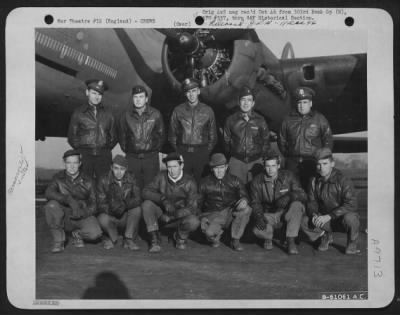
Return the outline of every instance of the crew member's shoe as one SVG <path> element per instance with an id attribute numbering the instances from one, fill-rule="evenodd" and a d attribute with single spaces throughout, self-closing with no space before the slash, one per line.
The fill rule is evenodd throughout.
<path id="1" fill-rule="evenodd" d="M 331 232 L 327 232 L 323 234 L 320 239 L 321 239 L 321 242 L 318 248 L 318 251 L 327 251 L 329 248 L 329 244 L 333 242 L 333 234 Z"/>
<path id="2" fill-rule="evenodd" d="M 59 253 L 64 251 L 64 242 L 54 242 L 53 247 L 51 251 L 53 253 Z"/>
<path id="3" fill-rule="evenodd" d="M 179 238 L 176 232 L 175 232 L 173 236 L 173 237 L 175 241 L 175 247 L 178 249 L 182 250 L 186 249 L 186 241 L 182 239 Z"/>
<path id="4" fill-rule="evenodd" d="M 133 251 L 137 251 L 141 249 L 140 248 L 133 240 L 134 239 L 129 238 L 126 238 L 124 241 L 123 247 Z"/>
<path id="5" fill-rule="evenodd" d="M 348 255 L 352 255 L 360 253 L 360 249 L 358 249 L 358 240 L 352 240 L 354 241 L 350 241 L 347 246 L 345 252 Z"/>
<path id="6" fill-rule="evenodd" d="M 77 248 L 82 248 L 84 247 L 84 243 L 78 231 L 73 231 L 72 234 L 72 245 Z"/>
<path id="7" fill-rule="evenodd" d="M 267 239 L 267 241 L 266 239 L 263 246 L 265 250 L 272 250 L 273 248 L 273 244 L 271 239 Z"/>
<path id="8" fill-rule="evenodd" d="M 151 233 L 151 244 L 149 250 L 150 253 L 157 253 L 161 251 L 160 242 L 161 244 L 160 236 L 158 231 L 154 231 L 152 232 Z"/>
<path id="9" fill-rule="evenodd" d="M 295 243 L 295 238 L 293 237 L 288 237 L 288 254 L 291 255 L 297 255 L 299 253 L 297 247 Z"/>
<path id="10" fill-rule="evenodd" d="M 241 244 L 239 240 L 240 239 L 232 239 L 231 242 L 231 246 L 233 250 L 238 251 L 243 251 L 244 249 Z"/>
<path id="11" fill-rule="evenodd" d="M 103 248 L 107 250 L 114 248 L 114 244 L 111 239 L 107 238 L 108 239 L 104 239 L 103 244 Z"/>
<path id="12" fill-rule="evenodd" d="M 220 245 L 220 240 L 215 240 L 211 243 L 211 247 L 216 248 L 218 248 Z"/>

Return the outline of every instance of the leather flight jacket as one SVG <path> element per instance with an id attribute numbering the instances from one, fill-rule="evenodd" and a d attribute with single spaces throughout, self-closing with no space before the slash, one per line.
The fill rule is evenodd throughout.
<path id="1" fill-rule="evenodd" d="M 85 174 L 81 173 L 74 179 L 67 175 L 65 171 L 61 171 L 54 176 L 51 182 L 45 191 L 45 195 L 48 200 L 55 200 L 66 207 L 70 206 L 67 201 L 67 197 L 70 196 L 77 201 L 80 202 L 82 201 L 84 204 L 85 211 L 88 215 L 92 215 L 96 214 L 96 197 L 94 184 L 91 178 L 87 177 Z"/>
<path id="2" fill-rule="evenodd" d="M 161 171 L 148 186 L 143 189 L 142 196 L 144 200 L 149 200 L 159 205 L 162 205 L 164 199 L 169 200 L 175 208 L 176 210 L 183 209 L 188 209 L 193 214 L 198 214 L 198 194 L 196 181 L 191 175 L 184 173 L 181 179 L 179 179 L 175 184 L 168 176 L 167 171 Z"/>
<path id="3" fill-rule="evenodd" d="M 118 217 L 122 215 L 124 211 L 141 206 L 142 202 L 140 189 L 138 186 L 134 175 L 127 171 L 119 184 L 111 170 L 109 173 L 103 176 L 97 184 L 97 198 L 98 210 L 99 212 L 109 214 Z"/>
<path id="4" fill-rule="evenodd" d="M 307 212 L 311 217 L 314 214 L 324 215 L 329 214 L 332 219 L 345 215 L 347 213 L 357 211 L 357 196 L 351 180 L 344 176 L 340 171 L 335 168 L 333 168 L 331 175 L 325 182 L 321 176 L 319 176 L 312 178 L 308 195 Z"/>
<path id="5" fill-rule="evenodd" d="M 254 161 L 262 157 L 267 152 L 270 147 L 270 136 L 269 129 L 265 120 L 261 115 L 253 111 L 248 114 L 249 121 L 245 121 L 244 114 L 240 111 L 238 111 L 227 118 L 224 128 L 224 143 L 226 152 L 230 155 L 246 163 Z"/>
<path id="6" fill-rule="evenodd" d="M 292 172 L 287 170 L 279 170 L 278 175 L 275 181 L 267 177 L 265 173 L 258 174 L 251 183 L 249 189 L 252 209 L 254 214 L 273 213 L 280 209 L 286 210 L 292 201 L 299 201 L 305 204 L 307 200 L 307 196 L 300 184 L 298 180 Z M 267 185 L 271 185 L 271 194 L 269 191 Z"/>
<path id="7" fill-rule="evenodd" d="M 279 148 L 282 154 L 287 157 L 311 157 L 317 149 L 325 147 L 332 149 L 333 145 L 332 132 L 328 121 L 322 114 L 316 111 L 312 111 L 308 114 L 304 116 L 300 115 L 297 110 L 293 110 L 282 122 L 278 142 Z"/>
<path id="8" fill-rule="evenodd" d="M 117 142 L 117 134 L 115 120 L 113 114 L 101 104 L 97 105 L 96 115 L 93 106 L 87 104 L 76 109 L 72 115 L 69 126 L 68 135 L 68 143 L 75 149 L 79 149 L 83 151 L 88 152 L 92 155 L 99 155 L 103 153 L 108 152 L 113 149 Z"/>
<path id="9" fill-rule="evenodd" d="M 201 180 L 199 189 L 200 195 L 199 203 L 203 212 L 221 211 L 228 207 L 233 208 L 238 200 L 245 199 L 249 202 L 249 198 L 245 187 L 241 180 L 227 171 L 225 175 L 221 180 L 218 179 L 212 174 L 205 177 Z"/>
<path id="10" fill-rule="evenodd" d="M 200 102 L 195 106 L 190 106 L 186 101 L 185 103 L 178 105 L 174 110 L 172 114 L 169 129 L 169 133 L 168 138 L 170 143 L 174 150 L 178 150 L 178 147 L 186 147 L 184 146 L 193 147 L 206 147 L 211 152 L 217 142 L 217 135 L 215 115 L 212 109 L 207 105 Z"/>
<path id="11" fill-rule="evenodd" d="M 125 153 L 130 154 L 144 155 L 147 153 L 159 153 L 165 141 L 165 131 L 163 119 L 160 112 L 156 109 L 148 105 L 147 104 L 142 114 L 140 116 L 135 108 L 129 110 L 123 113 L 120 120 L 119 129 L 119 141 L 121 148 Z"/>

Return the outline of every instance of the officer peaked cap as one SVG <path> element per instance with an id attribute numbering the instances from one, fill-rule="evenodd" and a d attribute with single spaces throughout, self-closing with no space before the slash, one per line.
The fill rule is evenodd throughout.
<path id="1" fill-rule="evenodd" d="M 103 80 L 91 79 L 93 80 L 88 80 L 85 82 L 87 86 L 88 89 L 91 89 L 96 91 L 102 94 L 107 90 L 108 90 L 108 85 Z"/>
<path id="2" fill-rule="evenodd" d="M 182 88 L 184 92 L 186 92 L 192 89 L 200 86 L 196 79 L 190 78 L 186 78 L 182 83 Z"/>
<path id="3" fill-rule="evenodd" d="M 305 99 L 313 100 L 312 99 L 315 95 L 315 91 L 312 89 L 308 87 L 299 87 L 295 90 L 294 95 L 296 101 L 297 101 Z"/>

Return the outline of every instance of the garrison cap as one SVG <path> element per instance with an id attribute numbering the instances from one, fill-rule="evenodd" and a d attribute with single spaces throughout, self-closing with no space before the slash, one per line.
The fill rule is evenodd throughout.
<path id="1" fill-rule="evenodd" d="M 294 95 L 296 101 L 297 101 L 305 99 L 313 100 L 312 99 L 315 95 L 315 91 L 312 89 L 308 87 L 299 87 L 295 90 Z"/>
<path id="2" fill-rule="evenodd" d="M 113 164 L 117 164 L 118 165 L 126 168 L 128 167 L 128 163 L 125 157 L 119 154 L 115 156 L 112 162 Z"/>
<path id="3" fill-rule="evenodd" d="M 272 149 L 269 149 L 263 156 L 263 158 L 262 158 L 264 162 L 267 161 L 276 159 L 279 163 L 280 161 L 280 157 L 279 153 Z"/>
<path id="4" fill-rule="evenodd" d="M 191 78 L 186 78 L 182 83 L 182 88 L 184 92 L 186 92 L 192 89 L 200 86 L 200 84 L 195 79 Z"/>
<path id="5" fill-rule="evenodd" d="M 108 90 L 108 86 L 103 80 L 91 79 L 93 80 L 88 80 L 85 82 L 87 86 L 88 89 L 92 89 L 102 94 L 107 90 Z"/>
<path id="6" fill-rule="evenodd" d="M 332 151 L 328 148 L 319 148 L 321 149 L 317 149 L 314 154 L 314 157 L 317 161 L 323 159 L 331 158 L 332 156 Z"/>
<path id="7" fill-rule="evenodd" d="M 239 100 L 243 97 L 245 96 L 252 95 L 254 100 L 255 96 L 255 95 L 253 90 L 247 86 L 244 86 L 240 89 L 239 94 Z"/>
<path id="8" fill-rule="evenodd" d="M 146 97 L 148 95 L 147 91 L 145 87 L 141 85 L 137 85 L 132 88 L 132 95 L 143 93 L 145 93 Z"/>
<path id="9" fill-rule="evenodd" d="M 214 153 L 211 157 L 210 161 L 209 163 L 210 167 L 214 167 L 218 166 L 225 165 L 227 164 L 227 160 L 224 154 L 220 153 Z"/>
<path id="10" fill-rule="evenodd" d="M 79 150 L 71 149 L 69 150 L 67 150 L 63 155 L 63 159 L 65 159 L 70 156 L 81 156 L 81 152 Z"/>
<path id="11" fill-rule="evenodd" d="M 181 155 L 176 152 L 173 152 L 169 153 L 165 158 L 164 157 L 162 161 L 165 163 L 169 162 L 170 161 L 175 161 L 184 162 L 182 155 Z"/>

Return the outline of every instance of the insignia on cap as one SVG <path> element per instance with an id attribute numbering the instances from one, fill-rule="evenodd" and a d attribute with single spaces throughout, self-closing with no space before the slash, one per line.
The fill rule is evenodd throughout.
<path id="1" fill-rule="evenodd" d="M 301 96 L 302 94 L 302 97 L 305 93 L 303 89 L 300 89 L 299 92 Z"/>

